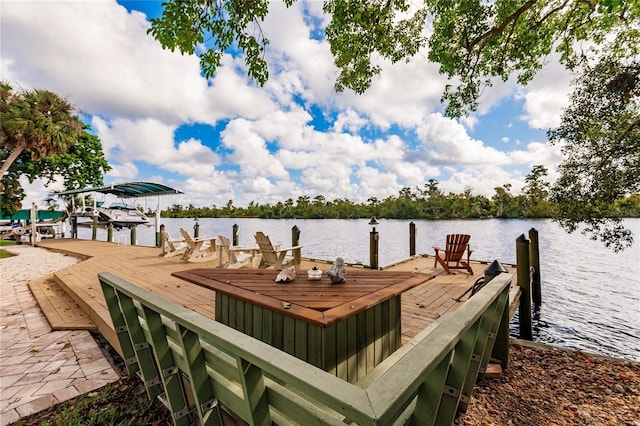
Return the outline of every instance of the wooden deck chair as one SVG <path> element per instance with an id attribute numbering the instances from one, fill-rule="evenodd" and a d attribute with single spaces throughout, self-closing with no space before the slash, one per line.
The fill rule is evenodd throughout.
<path id="1" fill-rule="evenodd" d="M 188 246 L 183 239 L 173 239 L 167 231 L 161 231 L 162 244 L 161 244 L 163 257 L 172 257 L 180 255 L 184 255 L 187 250 Z"/>
<path id="2" fill-rule="evenodd" d="M 472 251 L 469 246 L 470 235 L 462 234 L 450 234 L 446 236 L 446 246 L 443 254 L 441 253 L 442 249 L 439 247 L 434 246 L 435 254 L 435 258 L 434 267 L 436 267 L 439 262 L 449 275 L 452 269 L 464 269 L 473 275 L 473 271 L 469 263 Z M 466 261 L 463 258 L 465 250 L 467 252 Z"/>
<path id="3" fill-rule="evenodd" d="M 252 266 L 252 263 L 258 248 L 232 246 L 229 239 L 219 234 L 218 239 L 220 243 L 220 266 L 224 268 L 239 268 Z M 226 261 L 222 262 L 224 258 Z"/>
<path id="4" fill-rule="evenodd" d="M 184 228 L 180 228 L 180 232 L 184 239 L 187 245 L 187 249 L 182 258 L 184 260 L 191 262 L 205 262 L 217 259 L 217 254 L 216 249 L 215 238 L 206 237 L 194 238 L 189 235 L 189 234 Z"/>
<path id="5" fill-rule="evenodd" d="M 258 268 L 260 269 L 272 266 L 278 271 L 293 265 L 298 270 L 300 266 L 300 251 L 303 246 L 296 246 L 285 248 L 274 248 L 268 236 L 259 231 L 255 235 L 256 242 L 260 250 L 261 258 Z M 291 252 L 291 256 L 287 256 L 287 252 Z"/>

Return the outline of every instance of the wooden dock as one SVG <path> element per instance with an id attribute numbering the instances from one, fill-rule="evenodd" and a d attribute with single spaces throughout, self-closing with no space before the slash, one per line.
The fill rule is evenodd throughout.
<path id="1" fill-rule="evenodd" d="M 81 262 L 53 274 L 52 278 L 55 282 L 47 281 L 47 289 L 34 291 L 47 318 L 69 319 L 66 327 L 92 329 L 92 324 L 121 353 L 109 312 L 97 276 L 101 272 L 110 272 L 138 286 L 208 317 L 215 318 L 215 292 L 170 275 L 174 272 L 197 268 L 218 266 L 218 259 L 203 263 L 189 263 L 177 258 L 165 258 L 160 256 L 161 250 L 153 247 L 131 246 L 99 241 L 68 239 L 54 239 L 41 241 L 37 246 L 83 258 Z M 483 275 L 486 264 L 472 262 L 474 276 L 462 271 L 447 276 L 441 268 L 434 268 L 434 258 L 421 255 L 386 268 L 390 270 L 412 271 L 437 275 L 433 279 L 402 294 L 402 341 L 407 342 L 439 318 L 455 310 L 468 298 L 468 294 L 459 302 L 455 300 L 474 284 Z M 303 258 L 301 268 L 304 272 L 315 265 L 322 269 L 327 269 L 331 263 Z M 55 287 L 56 283 L 70 298 L 58 298 L 54 302 L 46 300 L 62 294 Z M 81 307 L 84 314 L 72 315 L 70 311 Z M 56 322 L 57 329 L 65 327 Z"/>

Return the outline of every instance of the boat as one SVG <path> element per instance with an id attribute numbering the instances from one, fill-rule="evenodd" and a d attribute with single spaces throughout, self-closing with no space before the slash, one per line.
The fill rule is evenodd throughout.
<path id="1" fill-rule="evenodd" d="M 106 208 L 103 203 L 98 202 L 96 205 L 96 210 L 98 214 L 98 222 L 106 225 L 110 224 L 116 228 L 116 229 L 146 224 L 149 222 L 149 218 L 143 213 L 133 206 L 124 202 L 116 202 L 112 203 Z"/>
<path id="2" fill-rule="evenodd" d="M 116 197 L 121 200 L 133 198 L 177 194 L 181 194 L 182 192 L 164 185 L 150 182 L 130 182 L 100 187 L 94 187 L 62 191 L 56 193 L 57 196 L 70 197 L 71 211 L 70 217 L 75 218 L 77 226 L 93 226 L 93 217 L 97 217 L 97 226 L 102 228 L 110 225 L 117 229 L 134 227 L 147 224 L 151 221 L 147 215 L 134 206 L 123 201 L 112 202 L 108 205 L 103 201 L 97 201 L 96 197 L 110 195 Z M 75 196 L 81 196 L 81 205 L 76 208 Z M 91 193 L 91 200 L 88 206 L 85 197 Z M 92 218 L 87 222 L 77 221 L 78 218 Z"/>

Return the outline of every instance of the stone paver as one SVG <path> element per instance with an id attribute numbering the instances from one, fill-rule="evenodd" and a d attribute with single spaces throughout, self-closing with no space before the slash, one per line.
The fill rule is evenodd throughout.
<path id="1" fill-rule="evenodd" d="M 97 343 L 88 331 L 52 331 L 28 287 L 29 281 L 76 263 L 76 259 L 43 249 L 26 246 L 2 247 L 18 254 L 18 258 L 0 259 L 0 426 L 6 425 L 63 401 L 96 389 L 119 379 L 119 375 L 104 356 Z"/>

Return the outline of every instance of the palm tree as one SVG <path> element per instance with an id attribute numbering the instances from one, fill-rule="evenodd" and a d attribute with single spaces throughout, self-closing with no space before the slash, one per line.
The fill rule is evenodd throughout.
<path id="1" fill-rule="evenodd" d="M 37 89 L 17 94 L 13 93 L 11 86 L 4 82 L 0 83 L 0 141 L 2 148 L 8 151 L 9 155 L 0 169 L 0 179 L 5 176 L 9 168 L 20 154 L 25 151 L 30 152 L 34 161 L 53 154 L 65 152 L 76 142 L 82 131 L 82 123 L 72 113 L 74 108 L 67 100 L 50 91 Z"/>

